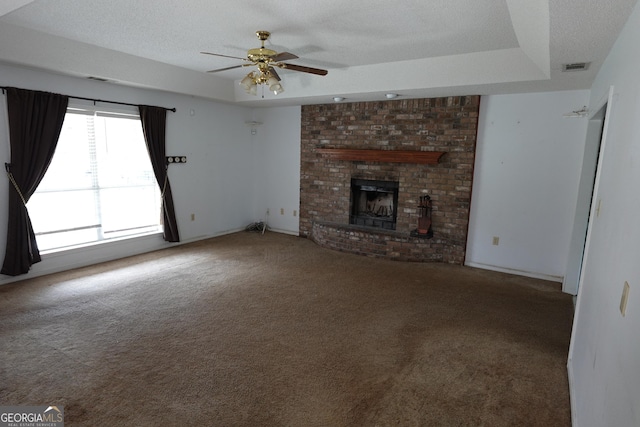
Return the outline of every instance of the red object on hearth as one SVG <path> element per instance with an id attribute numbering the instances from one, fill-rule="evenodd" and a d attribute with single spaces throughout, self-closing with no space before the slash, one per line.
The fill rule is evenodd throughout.
<path id="1" fill-rule="evenodd" d="M 425 236 L 428 232 L 431 225 L 431 219 L 427 217 L 422 217 L 418 219 L 418 226 L 417 230 L 419 234 L 424 234 Z"/>

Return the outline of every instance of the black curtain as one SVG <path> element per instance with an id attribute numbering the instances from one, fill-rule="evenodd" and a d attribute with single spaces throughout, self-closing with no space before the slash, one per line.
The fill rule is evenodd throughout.
<path id="1" fill-rule="evenodd" d="M 33 264 L 41 261 L 34 233 L 27 210 L 26 204 L 46 173 L 52 159 L 62 127 L 68 104 L 68 97 L 63 95 L 12 88 L 6 88 L 11 156 L 11 163 L 5 163 L 9 181 L 8 227 L 5 256 L 1 274 L 14 276 L 27 273 Z"/>
<path id="2" fill-rule="evenodd" d="M 171 242 L 179 242 L 179 237 L 171 189 L 167 174 L 167 167 L 165 145 L 166 117 L 166 109 L 158 107 L 146 106 L 139 106 L 140 115 L 144 136 L 154 172 L 156 178 L 162 192 L 163 235 L 164 240 Z"/>

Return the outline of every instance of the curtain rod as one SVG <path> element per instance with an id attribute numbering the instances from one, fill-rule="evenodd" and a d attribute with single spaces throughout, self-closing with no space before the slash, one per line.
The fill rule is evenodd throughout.
<path id="1" fill-rule="evenodd" d="M 115 104 L 120 105 L 132 106 L 137 107 L 142 104 L 137 104 L 121 102 L 105 100 L 92 98 L 72 96 L 73 95 L 64 95 L 74 99 L 81 100 L 91 101 L 95 103 L 98 102 Z M 168 111 L 175 112 L 177 111 L 176 108 L 156 107 L 158 108 L 162 108 Z M 0 90 L 1 88 L 4 94 L 5 90 L 12 87 L 1 86 Z M 24 90 L 26 89 L 21 89 Z"/>

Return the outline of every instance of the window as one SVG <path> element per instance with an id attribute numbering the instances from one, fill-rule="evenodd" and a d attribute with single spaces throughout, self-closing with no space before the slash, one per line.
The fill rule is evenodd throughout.
<path id="1" fill-rule="evenodd" d="M 67 111 L 59 140 L 51 163 L 43 180 L 28 202 L 28 209 L 40 251 L 49 251 L 111 239 L 133 236 L 161 231 L 161 200 L 159 187 L 155 178 L 143 136 L 141 123 L 137 111 L 110 111 L 70 107 Z"/>

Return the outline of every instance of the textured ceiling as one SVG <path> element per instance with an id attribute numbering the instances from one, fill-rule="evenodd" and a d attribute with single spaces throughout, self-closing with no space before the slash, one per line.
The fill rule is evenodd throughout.
<path id="1" fill-rule="evenodd" d="M 286 105 L 327 102 L 337 95 L 354 101 L 381 99 L 387 91 L 410 97 L 522 92 L 588 88 L 632 8 L 637 0 L 429 0 L 405 0 L 398 2 L 383 0 L 327 0 L 320 2 L 277 0 L 258 3 L 247 0 L 138 0 L 134 2 L 127 0 L 5 0 L 0 7 L 0 61 L 84 77 L 99 77 L 121 84 L 153 88 L 248 105 Z M 206 51 L 244 58 L 247 49 L 260 46 L 255 30 L 267 30 L 273 32 L 267 48 L 295 53 L 300 58 L 288 62 L 330 70 L 326 77 L 284 70 L 280 71 L 285 92 L 277 96 L 266 93 L 264 98 L 246 95 L 236 83 L 250 70 L 245 68 L 211 74 L 205 71 L 241 64 L 239 60 L 199 54 Z M 561 63 L 592 61 L 589 71 L 574 73 L 560 73 Z"/>

